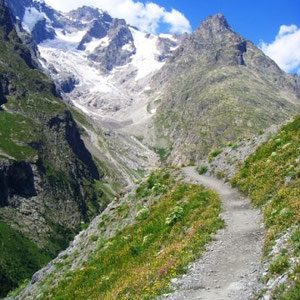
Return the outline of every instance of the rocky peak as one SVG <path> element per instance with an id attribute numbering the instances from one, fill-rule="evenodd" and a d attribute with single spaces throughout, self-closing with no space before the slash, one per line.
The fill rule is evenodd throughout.
<path id="1" fill-rule="evenodd" d="M 231 30 L 231 28 L 227 20 L 223 14 L 219 13 L 213 16 L 209 16 L 206 20 L 202 22 L 201 26 L 206 26 L 211 28 L 214 30 Z"/>
<path id="2" fill-rule="evenodd" d="M 85 6 L 83 6 L 75 10 L 73 10 L 68 13 L 66 15 L 74 20 L 84 22 L 92 22 L 90 21 L 101 19 L 106 19 L 103 21 L 111 21 L 112 19 L 108 14 L 104 12 L 99 9 L 91 7 Z"/>
<path id="3" fill-rule="evenodd" d="M 225 17 L 221 14 L 217 14 L 209 17 L 201 23 L 197 30 L 190 34 L 184 34 L 181 46 L 174 54 L 176 60 L 183 58 L 184 59 L 190 58 L 190 64 L 193 64 L 193 62 L 197 57 L 205 63 L 214 65 L 218 64 L 225 65 L 245 65 L 244 55 L 247 51 L 247 41 L 232 30 Z M 174 58 L 170 59 L 174 61 Z"/>
<path id="4" fill-rule="evenodd" d="M 209 40 L 214 39 L 219 36 L 223 36 L 228 33 L 232 33 L 232 32 L 231 28 L 223 14 L 220 14 L 220 13 L 213 16 L 208 17 L 205 21 L 203 21 L 195 32 L 194 34 L 204 40 Z"/>

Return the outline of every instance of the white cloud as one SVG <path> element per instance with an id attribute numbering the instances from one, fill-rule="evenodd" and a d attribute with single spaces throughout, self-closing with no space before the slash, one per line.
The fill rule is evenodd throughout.
<path id="1" fill-rule="evenodd" d="M 260 47 L 264 53 L 274 60 L 284 71 L 289 72 L 297 72 L 300 76 L 300 29 L 295 25 L 285 26 L 287 25 L 282 25 L 275 39 L 272 43 L 268 44 L 262 41 Z"/>
<path id="2" fill-rule="evenodd" d="M 190 30 L 185 30 L 188 28 L 190 29 L 190 24 L 188 20 L 178 11 L 174 9 L 173 8 L 171 12 L 165 12 L 165 13 L 163 17 L 166 23 L 170 24 L 171 26 L 170 31 L 173 32 L 178 32 L 182 33 Z"/>
<path id="3" fill-rule="evenodd" d="M 78 7 L 85 5 L 97 7 L 106 11 L 114 17 L 123 18 L 130 24 L 137 27 L 141 30 L 147 32 L 156 33 L 162 24 L 169 26 L 169 31 L 173 33 L 182 33 L 191 31 L 191 26 L 188 20 L 182 13 L 175 9 L 169 11 L 153 2 L 148 2 L 144 4 L 141 2 L 137 2 L 134 0 L 62 0 L 45 0 L 45 2 L 56 9 L 64 11 L 69 11 Z"/>

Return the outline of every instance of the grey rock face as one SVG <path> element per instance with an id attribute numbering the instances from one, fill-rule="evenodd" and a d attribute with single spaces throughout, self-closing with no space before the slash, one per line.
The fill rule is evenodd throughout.
<path id="1" fill-rule="evenodd" d="M 68 93 L 72 92 L 72 91 L 78 83 L 78 81 L 75 77 L 75 76 L 70 75 L 72 76 L 67 77 L 61 81 L 61 82 L 57 85 L 60 86 L 63 93 Z"/>
<path id="2" fill-rule="evenodd" d="M 94 8 L 86 6 L 83 6 L 75 10 L 70 11 L 67 15 L 69 17 L 73 20 L 80 22 L 90 22 L 101 18 L 105 22 L 111 22 L 112 20 L 112 18 L 106 13 L 101 12 L 99 9 Z"/>
<path id="3" fill-rule="evenodd" d="M 35 9 L 47 16 L 48 20 L 45 18 L 38 21 L 32 30 L 31 34 L 36 44 L 40 44 L 46 40 L 53 40 L 56 36 L 55 29 L 62 29 L 66 32 L 74 32 L 86 29 L 86 33 L 76 48 L 82 51 L 86 51 L 86 45 L 94 39 L 100 39 L 107 37 L 108 41 L 108 45 L 96 48 L 89 57 L 93 62 L 98 62 L 103 69 L 109 71 L 116 66 L 121 66 L 129 62 L 131 56 L 135 53 L 135 49 L 132 35 L 129 27 L 124 20 L 119 19 L 115 19 L 106 13 L 94 8 L 84 6 L 65 14 L 55 11 L 44 3 L 37 2 L 30 0 L 25 0 L 20 3 L 16 1 L 9 2 L 9 6 L 13 12 L 14 16 L 22 22 L 25 12 L 25 8 Z M 121 48 L 127 44 L 130 46 L 125 49 Z"/>
<path id="4" fill-rule="evenodd" d="M 90 194 L 86 189 L 85 180 L 99 179 L 99 174 L 90 154 L 86 149 L 81 139 L 77 128 L 70 114 L 65 112 L 65 115 L 55 117 L 49 120 L 46 126 L 42 129 L 47 140 L 34 145 L 39 152 L 37 160 L 31 162 L 23 161 L 18 162 L 12 161 L 2 161 L 0 167 L 0 218 L 5 222 L 25 235 L 41 247 L 53 253 L 53 245 L 49 244 L 49 239 L 52 235 L 52 242 L 66 245 L 67 241 L 65 234 L 72 235 L 79 227 L 81 222 L 89 219 L 91 215 L 88 206 L 93 207 L 97 212 L 100 208 L 95 195 Z M 58 227 L 64 228 L 62 232 L 57 232 Z M 34 229 L 38 224 L 38 230 Z"/>
<path id="5" fill-rule="evenodd" d="M 22 22 L 24 18 L 26 8 L 35 9 L 40 12 L 43 12 L 54 24 L 56 20 L 55 14 L 56 15 L 55 11 L 48 6 L 42 2 L 38 2 L 31 0 L 8 0 L 7 4 L 15 18 Z M 37 22 L 31 32 L 34 39 L 36 43 L 40 43 L 47 39 L 52 39 L 55 37 L 55 33 L 53 29 L 45 17 Z"/>
<path id="6" fill-rule="evenodd" d="M 112 70 L 116 66 L 120 66 L 124 65 L 129 62 L 130 57 L 135 53 L 135 48 L 132 34 L 127 24 L 122 20 L 115 19 L 110 30 L 106 33 L 110 44 L 106 47 L 97 47 L 93 53 L 89 57 L 92 61 L 98 62 L 107 70 Z M 123 45 L 124 46 L 128 44 L 130 48 L 123 49 Z"/>
<path id="7" fill-rule="evenodd" d="M 91 42 L 93 38 L 100 39 L 106 36 L 109 28 L 109 26 L 103 22 L 96 20 L 97 21 L 93 21 L 92 25 L 88 32 L 85 35 L 79 44 L 77 48 L 79 50 L 84 50 L 86 49 L 85 44 Z"/>

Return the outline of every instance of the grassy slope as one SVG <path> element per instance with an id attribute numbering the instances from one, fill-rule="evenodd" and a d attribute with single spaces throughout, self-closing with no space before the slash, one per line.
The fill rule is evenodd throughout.
<path id="1" fill-rule="evenodd" d="M 281 255 L 274 260 L 270 267 L 270 276 L 277 275 L 285 272 L 290 265 L 289 256 L 299 256 L 300 252 L 300 229 L 299 225 L 300 219 L 300 116 L 296 116 L 294 121 L 283 127 L 277 135 L 265 144 L 258 148 L 255 154 L 251 155 L 240 169 L 236 176 L 232 180 L 233 185 L 238 187 L 244 192 L 249 195 L 254 204 L 262 208 L 265 220 L 267 230 L 265 248 L 266 254 L 270 253 L 271 248 L 277 238 L 281 236 L 290 229 L 292 233 L 289 243 L 289 246 L 281 251 Z M 299 266 L 290 274 L 289 283 L 291 289 L 286 295 L 282 295 L 286 287 L 282 286 L 276 297 L 280 299 L 293 299 L 296 294 L 300 294 Z"/>
<path id="2" fill-rule="evenodd" d="M 20 115 L 15 115 L 5 112 L 0 112 L 0 129 L 1 127 L 0 136 L 0 148 L 2 153 L 7 155 L 17 160 L 21 160 L 30 158 L 36 155 L 36 151 L 31 147 L 27 145 L 36 138 L 36 124 L 29 119 Z"/>
<path id="3" fill-rule="evenodd" d="M 17 160 L 30 159 L 37 153 L 28 143 L 39 140 L 41 127 L 40 120 L 63 112 L 67 108 L 64 104 L 52 94 L 53 90 L 53 83 L 43 73 L 36 69 L 34 69 L 30 66 L 31 62 L 29 51 L 25 46 L 21 44 L 14 30 L 11 31 L 6 38 L 0 27 L 0 35 L 1 39 L 0 46 L 0 78 L 2 86 L 5 86 L 7 81 L 10 85 L 1 89 L 9 89 L 4 106 L 8 111 L 0 111 L 0 151 L 8 156 Z"/>
<path id="4" fill-rule="evenodd" d="M 173 80 L 164 93 L 161 107 L 156 119 L 157 134 L 162 134 L 166 137 L 171 137 L 171 142 L 175 143 L 173 150 L 184 154 L 192 161 L 196 161 L 213 148 L 217 148 L 229 141 L 235 141 L 241 137 L 250 137 L 257 134 L 260 130 L 268 127 L 272 124 L 279 123 L 285 120 L 288 116 L 293 114 L 298 108 L 281 97 L 279 91 L 269 83 L 264 82 L 262 78 L 256 77 L 246 68 L 223 66 L 225 67 L 203 66 L 198 61 L 195 67 L 182 77 Z"/>
<path id="5" fill-rule="evenodd" d="M 220 200 L 216 194 L 202 187 L 195 185 L 190 185 L 177 182 L 167 174 L 157 171 L 150 176 L 146 182 L 140 185 L 136 192 L 135 199 L 146 199 L 151 197 L 156 199 L 149 209 L 141 207 L 136 216 L 136 222 L 126 227 L 109 240 L 103 240 L 96 236 L 92 238 L 98 241 L 98 250 L 94 256 L 90 258 L 84 267 L 65 274 L 64 279 L 53 289 L 53 281 L 56 274 L 53 274 L 40 284 L 44 299 L 86 299 L 88 294 L 90 299 L 149 299 L 168 290 L 170 279 L 185 271 L 187 265 L 195 259 L 204 249 L 205 244 L 211 241 L 213 233 L 223 226 L 223 222 L 219 217 L 221 210 Z"/>
<path id="6" fill-rule="evenodd" d="M 17 231 L 4 223 L 0 222 L 0 271 L 0 297 L 5 295 L 10 290 L 12 286 L 17 286 L 21 282 L 32 275 L 39 267 L 47 263 L 50 258 L 39 250 L 37 246 Z"/>

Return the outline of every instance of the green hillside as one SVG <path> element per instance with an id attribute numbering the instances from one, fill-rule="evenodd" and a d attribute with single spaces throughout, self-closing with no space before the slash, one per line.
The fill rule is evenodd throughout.
<path id="1" fill-rule="evenodd" d="M 232 184 L 248 195 L 249 195 L 254 205 L 261 207 L 264 216 L 266 228 L 265 251 L 266 259 L 271 259 L 271 263 L 266 280 L 275 276 L 288 272 L 289 279 L 287 283 L 277 288 L 274 292 L 275 299 L 296 299 L 300 292 L 300 269 L 295 262 L 300 253 L 300 154 L 300 116 L 297 116 L 292 122 L 282 128 L 277 135 L 268 142 L 257 149 L 256 153 L 250 156 L 233 179 Z M 287 233 L 287 241 L 281 248 L 280 254 L 274 257 L 269 257 L 272 247 L 276 244 L 276 240 L 281 238 Z"/>
<path id="2" fill-rule="evenodd" d="M 102 217 L 103 221 L 98 224 L 98 230 L 106 229 L 112 226 L 112 220 L 120 224 L 131 215 L 131 212 L 138 208 L 134 218 L 127 226 L 108 239 L 91 229 L 87 230 L 88 244 L 96 244 L 95 251 L 89 254 L 87 261 L 73 271 L 69 270 L 79 254 L 75 252 L 70 255 L 65 255 L 56 264 L 56 269 L 39 282 L 39 293 L 43 293 L 42 299 L 86 299 L 87 295 L 92 299 L 150 299 L 169 290 L 170 279 L 186 272 L 188 264 L 195 260 L 205 249 L 205 245 L 212 240 L 213 234 L 225 225 L 220 218 L 221 206 L 220 198 L 213 192 L 198 185 L 188 184 L 176 181 L 174 177 L 162 169 L 151 174 L 146 181 L 139 185 L 134 194 L 130 196 L 130 208 L 124 203 L 120 203 L 114 210 L 117 214 L 117 218 L 110 212 Z"/>

